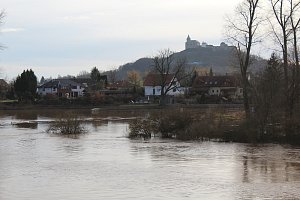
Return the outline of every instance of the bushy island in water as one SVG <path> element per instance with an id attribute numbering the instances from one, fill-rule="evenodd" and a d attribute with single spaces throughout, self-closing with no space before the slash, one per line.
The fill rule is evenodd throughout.
<path id="1" fill-rule="evenodd" d="M 259 117 L 253 117 L 247 120 L 241 110 L 235 110 L 231 111 L 227 109 L 219 109 L 221 108 L 203 110 L 202 112 L 198 110 L 178 108 L 179 109 L 163 109 L 159 111 L 153 112 L 144 117 L 135 119 L 129 123 L 129 138 L 149 138 L 153 137 L 170 138 L 181 140 L 209 140 L 231 142 L 256 143 L 269 143 L 267 142 L 300 144 L 300 138 L 299 127 L 294 127 L 293 131 L 287 133 L 284 127 L 281 123 L 267 124 L 262 123 Z"/>
<path id="2" fill-rule="evenodd" d="M 49 126 L 47 130 L 48 133 L 52 133 L 62 135 L 77 135 L 81 134 L 86 133 L 86 131 L 83 125 L 83 120 L 77 115 L 73 113 L 67 113 L 61 116 L 57 119 L 49 124 Z"/>

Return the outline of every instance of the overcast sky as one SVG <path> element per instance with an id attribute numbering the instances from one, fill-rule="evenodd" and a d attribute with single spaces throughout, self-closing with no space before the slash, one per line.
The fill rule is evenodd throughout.
<path id="1" fill-rule="evenodd" d="M 102 71 L 117 67 L 128 62 L 132 62 L 141 57 L 152 56 L 159 50 L 169 48 L 174 51 L 180 51 L 184 49 L 184 44 L 188 34 L 194 39 L 216 45 L 223 41 L 224 15 L 232 13 L 240 0 L 119 0 L 1 0 L 0 9 L 4 9 L 6 13 L 5 22 L 1 27 L 0 42 L 6 48 L 0 52 L 0 59 L 1 77 L 10 79 L 21 73 L 23 69 L 32 68 L 38 77 L 55 77 L 68 74 L 75 75 L 84 70 L 88 71 L 96 65 Z"/>

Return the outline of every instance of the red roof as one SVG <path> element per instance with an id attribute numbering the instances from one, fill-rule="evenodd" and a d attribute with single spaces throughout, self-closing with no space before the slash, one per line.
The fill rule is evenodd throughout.
<path id="1" fill-rule="evenodd" d="M 159 74 L 148 74 L 145 79 L 144 82 L 144 86 L 158 86 L 162 84 L 160 83 L 164 82 L 162 80 L 162 76 Z M 164 79 L 166 79 L 166 85 L 169 85 L 174 78 L 174 75 L 172 74 L 165 74 L 163 78 Z"/>
<path id="2" fill-rule="evenodd" d="M 130 86 L 129 82 L 125 80 L 120 80 L 122 81 L 117 81 L 113 83 L 109 84 L 109 86 L 108 87 L 112 89 L 112 88 L 116 89 L 121 88 L 129 88 Z"/>
<path id="3" fill-rule="evenodd" d="M 237 78 L 233 76 L 199 76 L 194 80 L 193 85 L 194 88 L 201 87 L 234 87 L 238 86 L 239 82 Z"/>

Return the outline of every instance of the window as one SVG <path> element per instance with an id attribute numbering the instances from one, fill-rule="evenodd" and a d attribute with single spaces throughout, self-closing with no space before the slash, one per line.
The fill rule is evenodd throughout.
<path id="1" fill-rule="evenodd" d="M 217 81 L 215 81 L 215 84 L 217 84 Z"/>
<path id="2" fill-rule="evenodd" d="M 212 93 L 214 93 L 214 90 L 212 90 Z"/>
<path id="3" fill-rule="evenodd" d="M 212 83 L 213 82 L 210 82 L 210 86 Z"/>
<path id="4" fill-rule="evenodd" d="M 153 88 L 153 95 L 155 95 L 155 88 Z"/>

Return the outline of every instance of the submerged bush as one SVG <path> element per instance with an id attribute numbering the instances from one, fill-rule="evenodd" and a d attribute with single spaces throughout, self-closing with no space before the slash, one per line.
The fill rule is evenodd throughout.
<path id="1" fill-rule="evenodd" d="M 154 126 L 153 127 L 152 121 L 144 119 L 135 119 L 129 123 L 129 130 L 130 128 L 129 137 L 132 138 L 139 138 L 137 137 L 144 138 L 151 138 Z"/>
<path id="2" fill-rule="evenodd" d="M 156 130 L 158 130 L 163 138 L 176 138 L 183 134 L 187 131 L 191 124 L 192 124 L 193 120 L 191 116 L 188 112 L 170 112 L 165 114 L 159 119 L 157 124 L 158 126 Z"/>
<path id="3" fill-rule="evenodd" d="M 259 118 L 251 117 L 250 119 L 246 119 L 242 111 L 232 111 L 216 109 L 201 110 L 201 112 L 190 109 L 191 110 L 175 109 L 164 109 L 158 112 L 154 112 L 143 118 L 132 121 L 129 126 L 129 138 L 139 138 L 137 137 L 149 138 L 158 135 L 163 138 L 172 138 L 182 140 L 209 140 L 233 142 L 254 143 L 259 143 L 274 142 L 296 144 L 300 144 L 300 131 L 299 118 L 289 122 L 289 126 L 291 130 L 286 131 L 282 122 L 283 120 L 274 123 L 262 124 Z"/>
<path id="4" fill-rule="evenodd" d="M 158 135 L 163 138 L 174 138 L 182 140 L 191 140 L 202 139 L 206 138 L 215 137 L 216 134 L 211 134 L 219 128 L 218 124 L 214 118 L 205 118 L 207 117 L 204 113 L 201 119 L 198 115 L 195 115 L 195 112 L 189 111 L 180 110 L 174 109 L 176 110 L 165 110 L 158 112 L 154 112 L 145 118 L 133 120 L 129 125 L 129 137 L 132 138 L 142 137 L 145 138 L 149 138 L 152 136 Z"/>
<path id="5" fill-rule="evenodd" d="M 260 140 L 261 135 L 257 134 L 257 127 L 254 122 L 244 121 L 243 116 L 239 111 L 233 112 L 225 112 L 225 110 L 210 110 L 201 113 L 190 110 L 175 109 L 173 110 L 165 110 L 158 112 L 151 113 L 150 115 L 142 119 L 137 119 L 131 122 L 129 126 L 130 131 L 129 136 L 131 138 L 135 138 L 139 137 L 150 138 L 151 136 L 158 135 L 164 138 L 175 138 L 181 140 L 212 140 L 225 141 L 248 142 L 255 142 Z"/>
<path id="6" fill-rule="evenodd" d="M 54 121 L 55 122 L 50 123 L 48 128 L 47 132 L 64 135 L 73 135 L 85 133 L 86 131 L 82 124 L 82 121 L 77 115 L 73 114 L 67 114 L 63 117 L 61 117 Z"/>

